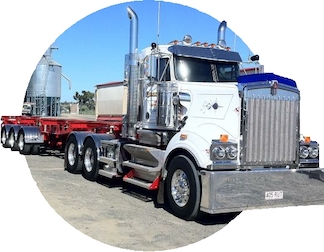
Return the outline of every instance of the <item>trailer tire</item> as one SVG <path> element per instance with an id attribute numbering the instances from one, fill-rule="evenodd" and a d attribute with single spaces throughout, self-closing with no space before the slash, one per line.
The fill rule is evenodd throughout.
<path id="1" fill-rule="evenodd" d="M 78 144 L 75 136 L 73 135 L 71 135 L 68 140 L 67 144 L 66 145 L 65 157 L 66 163 L 66 170 L 71 173 L 77 174 L 82 172 L 82 162 L 81 155 L 79 151 Z"/>
<path id="2" fill-rule="evenodd" d="M 40 154 L 40 144 L 33 144 L 29 145 L 31 146 L 31 152 L 29 152 L 33 155 L 37 155 Z"/>
<path id="3" fill-rule="evenodd" d="M 2 125 L 1 134 L 1 142 L 3 147 L 6 148 L 10 148 L 9 141 L 8 143 L 9 139 L 8 135 L 9 133 L 9 127 L 5 125 L 3 127 Z"/>
<path id="4" fill-rule="evenodd" d="M 28 155 L 31 154 L 31 150 L 33 146 L 30 144 L 26 144 L 25 141 L 25 136 L 24 131 L 20 130 L 18 134 L 18 136 L 17 141 L 20 154 L 24 155 Z"/>
<path id="5" fill-rule="evenodd" d="M 92 181 L 96 181 L 98 177 L 98 173 L 99 167 L 98 157 L 97 148 L 92 138 L 88 138 L 85 142 L 84 145 L 83 158 L 82 174 L 85 179 Z"/>
<path id="6" fill-rule="evenodd" d="M 8 140 L 11 150 L 13 151 L 17 151 L 19 150 L 18 143 L 18 142 L 16 138 L 16 134 L 14 128 L 11 128 L 10 132 L 9 130 L 9 135 L 8 139 L 10 140 Z"/>
<path id="7" fill-rule="evenodd" d="M 175 215 L 183 219 L 192 220 L 196 218 L 199 212 L 200 203 L 201 197 L 201 189 L 200 182 L 197 171 L 196 167 L 192 161 L 188 157 L 183 155 L 179 155 L 172 159 L 169 165 L 166 180 L 166 194 L 167 200 L 171 209 Z"/>

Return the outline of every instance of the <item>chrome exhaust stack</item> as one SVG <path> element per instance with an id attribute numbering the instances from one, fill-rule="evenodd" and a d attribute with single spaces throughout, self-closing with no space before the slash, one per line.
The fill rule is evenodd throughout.
<path id="1" fill-rule="evenodd" d="M 137 67 L 138 57 L 138 18 L 136 13 L 129 7 L 127 7 L 128 16 L 130 20 L 130 37 L 129 54 L 125 64 L 127 69 L 125 72 L 127 76 L 126 78 L 126 84 L 128 87 L 127 112 L 125 125 L 123 125 L 127 127 L 123 127 L 123 136 L 127 136 L 131 138 L 135 138 L 136 134 L 135 129 L 138 119 L 139 99 L 138 71 L 138 65 Z"/>
<path id="2" fill-rule="evenodd" d="M 227 23 L 226 21 L 222 21 L 219 26 L 218 31 L 218 43 L 217 41 L 218 46 L 222 48 L 226 48 L 225 33 L 227 27 Z"/>

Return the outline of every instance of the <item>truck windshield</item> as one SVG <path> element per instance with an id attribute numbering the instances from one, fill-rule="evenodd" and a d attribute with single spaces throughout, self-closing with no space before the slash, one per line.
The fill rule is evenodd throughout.
<path id="1" fill-rule="evenodd" d="M 236 82 L 239 75 L 239 67 L 237 62 L 225 62 L 194 58 L 179 56 L 175 55 L 175 75 L 176 79 L 180 81 L 197 82 Z"/>

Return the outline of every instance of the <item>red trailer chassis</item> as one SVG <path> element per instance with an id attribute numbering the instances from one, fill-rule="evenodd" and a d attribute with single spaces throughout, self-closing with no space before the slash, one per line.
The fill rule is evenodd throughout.
<path id="1" fill-rule="evenodd" d="M 6 145 L 5 141 L 10 138 L 10 134 L 13 134 L 12 138 L 17 139 L 19 130 L 22 128 L 27 127 L 40 130 L 38 131 L 42 136 L 43 142 L 39 144 L 46 149 L 53 149 L 63 151 L 69 134 L 73 131 L 78 131 L 98 133 L 107 133 L 115 135 L 116 139 L 120 137 L 122 122 L 122 117 L 113 117 L 97 120 L 92 120 L 76 119 L 61 117 L 50 117 L 28 116 L 23 115 L 21 116 L 1 116 L 1 141 L 3 145 Z M 7 147 L 14 147 L 12 146 L 4 146 Z"/>

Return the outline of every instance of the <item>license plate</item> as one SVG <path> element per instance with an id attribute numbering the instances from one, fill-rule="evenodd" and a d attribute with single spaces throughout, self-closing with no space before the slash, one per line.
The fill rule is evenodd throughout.
<path id="1" fill-rule="evenodd" d="M 272 200 L 283 199 L 283 191 L 269 191 L 265 192 L 265 200 Z"/>

